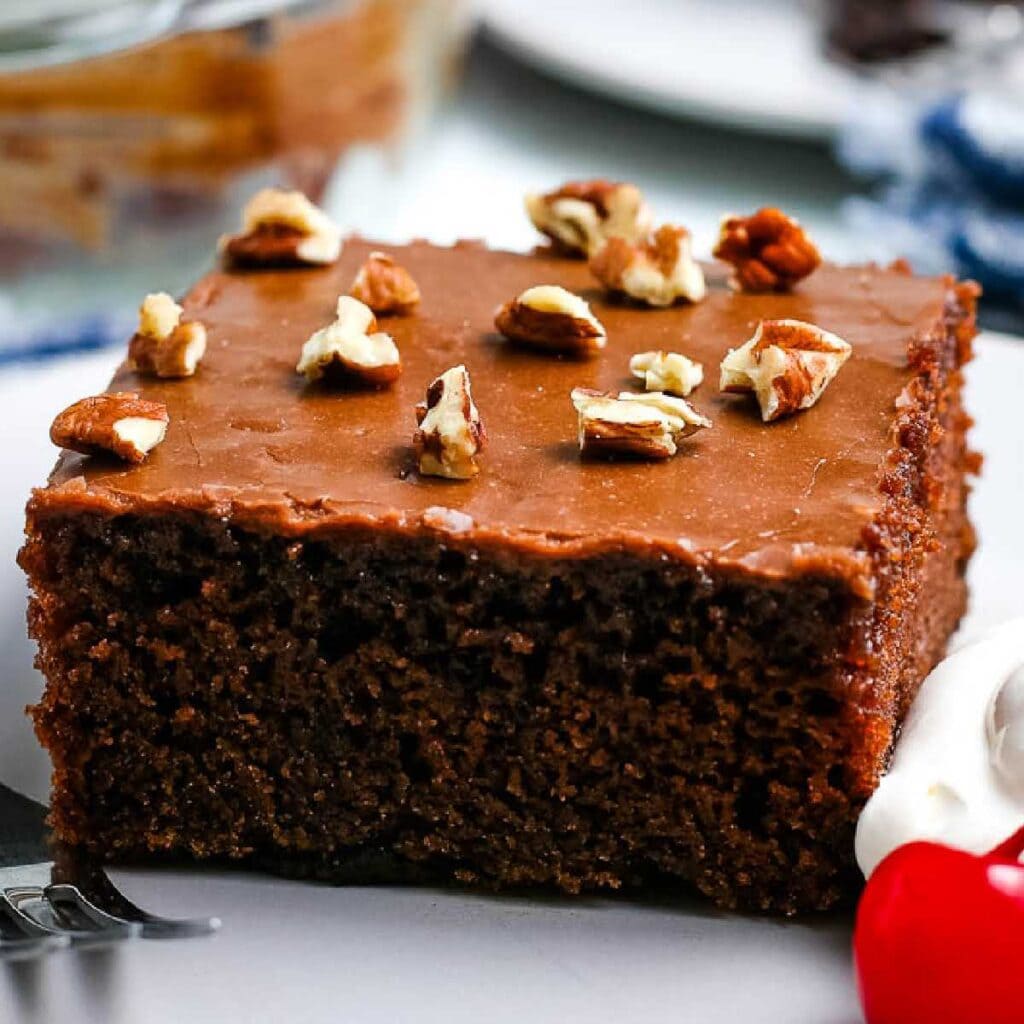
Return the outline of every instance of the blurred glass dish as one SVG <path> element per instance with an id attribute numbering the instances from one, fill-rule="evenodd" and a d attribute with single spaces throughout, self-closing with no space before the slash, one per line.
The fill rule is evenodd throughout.
<path id="1" fill-rule="evenodd" d="M 183 11 L 187 0 L 35 0 L 32 4 L 16 5 L 8 4 L 0 9 L 0 69 L 7 71 L 34 68 L 45 64 L 69 62 L 146 42 L 171 29 Z"/>
<path id="2" fill-rule="evenodd" d="M 257 187 L 270 182 L 298 187 L 319 200 L 343 156 L 364 146 L 392 150 L 431 109 L 457 66 L 468 24 L 464 0 L 33 0 L 33 4 L 1 5 L 0 32 L 0 274 L 20 279 L 18 299 L 41 285 L 48 271 L 73 266 L 82 274 L 116 266 L 137 277 L 145 266 L 167 264 L 173 279 L 158 285 L 172 290 L 195 273 L 197 259 L 208 258 L 218 233 L 236 223 L 241 201 Z"/>

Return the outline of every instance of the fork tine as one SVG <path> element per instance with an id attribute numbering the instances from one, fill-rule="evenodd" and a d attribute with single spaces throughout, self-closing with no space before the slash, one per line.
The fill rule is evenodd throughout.
<path id="1" fill-rule="evenodd" d="M 58 883 L 43 887 L 43 896 L 55 909 L 72 919 L 82 918 L 97 930 L 124 930 L 134 935 L 140 934 L 142 929 L 139 923 L 111 914 L 95 905 L 87 899 L 76 886 L 66 883 Z"/>
<path id="2" fill-rule="evenodd" d="M 66 883 L 50 885 L 44 890 L 48 899 L 58 904 L 72 903 L 94 920 L 129 926 L 137 931 L 145 938 L 162 938 L 185 937 L 208 934 L 218 929 L 221 923 L 218 918 L 210 918 L 178 920 L 162 918 L 143 911 L 120 894 L 117 903 L 118 914 L 102 908 L 82 892 L 79 887 Z"/>
<path id="3" fill-rule="evenodd" d="M 9 888 L 0 893 L 0 904 L 9 920 L 13 920 L 26 934 L 37 938 L 46 937 L 60 937 L 76 946 L 94 948 L 112 944 L 139 934 L 140 926 L 130 922 L 120 922 L 113 920 L 107 924 L 84 913 L 77 915 L 66 907 L 51 904 L 42 888 L 28 886 Z M 32 914 L 25 907 L 37 904 L 42 914 Z"/>
<path id="4" fill-rule="evenodd" d="M 25 898 L 29 891 L 28 889 L 10 890 L 0 890 L 0 911 L 7 926 L 13 926 L 19 936 L 30 938 L 46 938 L 52 935 L 52 931 L 46 928 L 22 910 L 19 904 L 21 899 Z M 40 898 L 43 890 L 39 889 L 37 893 Z"/>
<path id="5" fill-rule="evenodd" d="M 104 947 L 134 936 L 149 938 L 171 938 L 207 935 L 221 927 L 219 919 L 210 917 L 187 920 L 174 920 L 147 913 L 124 896 L 112 883 L 97 861 L 73 849 L 57 845 L 55 861 L 0 868 L 0 961 L 27 960 L 52 950 L 70 945 L 80 948 Z"/>
<path id="6" fill-rule="evenodd" d="M 92 912 L 111 920 L 125 923 L 141 929 L 142 938 L 175 938 L 199 936 L 213 933 L 220 928 L 220 920 L 215 917 L 188 919 L 170 919 L 151 914 L 141 909 L 119 891 L 103 870 L 93 864 L 76 873 L 75 883 L 56 883 L 45 888 L 47 893 L 56 891 L 58 899 L 74 898 L 81 908 L 88 907 Z"/>
<path id="7" fill-rule="evenodd" d="M 68 945 L 70 941 L 67 937 L 50 935 L 33 921 L 25 918 L 0 892 L 0 960 L 10 962 L 30 960 Z"/>

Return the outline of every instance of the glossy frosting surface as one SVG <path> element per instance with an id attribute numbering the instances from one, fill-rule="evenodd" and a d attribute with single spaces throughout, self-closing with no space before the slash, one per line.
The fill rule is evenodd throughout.
<path id="1" fill-rule="evenodd" d="M 583 262 L 546 255 L 497 253 L 468 242 L 447 250 L 420 243 L 387 249 L 412 272 L 424 297 L 415 314 L 380 319 L 400 348 L 404 371 L 396 386 L 382 391 L 332 390 L 308 384 L 294 372 L 299 350 L 312 332 L 333 320 L 334 304 L 374 245 L 352 238 L 336 266 L 318 269 L 210 274 L 185 299 L 186 314 L 207 324 L 208 354 L 194 378 L 180 381 L 147 380 L 122 367 L 110 387 L 166 402 L 171 420 L 166 440 L 141 466 L 131 468 L 64 452 L 43 501 L 119 508 L 187 506 L 288 532 L 356 523 L 413 530 L 435 528 L 541 552 L 598 550 L 613 546 L 639 547 L 774 574 L 811 560 L 856 575 L 861 531 L 881 505 L 878 481 L 898 398 L 912 377 L 906 354 L 913 337 L 940 329 L 949 283 L 876 268 L 822 268 L 790 295 L 736 295 L 726 287 L 724 270 L 710 269 L 706 301 L 659 311 L 616 304 L 600 294 Z M 705 381 L 689 400 L 715 424 L 683 443 L 681 453 L 666 462 L 580 462 L 570 390 L 577 386 L 614 390 L 640 388 L 627 371 L 630 355 L 650 348 L 679 351 L 704 363 Z M 854 353 L 814 409 L 765 426 L 751 397 L 717 393 L 720 358 L 751 336 L 759 318 L 807 319 L 851 342 Z M 476 480 L 455 482 L 417 476 L 411 449 L 415 406 L 436 374 L 461 361 L 468 366 L 489 439 Z M 586 297 L 608 331 L 608 345 L 597 357 L 582 361 L 518 349 L 493 331 L 494 309 L 532 284 L 560 284 Z"/>

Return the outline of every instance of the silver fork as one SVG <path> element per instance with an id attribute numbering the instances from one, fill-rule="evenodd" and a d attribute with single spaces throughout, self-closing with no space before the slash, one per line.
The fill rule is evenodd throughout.
<path id="1" fill-rule="evenodd" d="M 171 920 L 149 914 L 127 899 L 112 883 L 97 862 L 52 840 L 45 825 L 45 808 L 0 783 L 0 960 L 27 960 L 64 947 L 93 948 L 109 946 L 131 938 L 170 938 L 209 934 L 218 928 L 220 921 L 211 917 L 189 920 Z"/>
<path id="2" fill-rule="evenodd" d="M 113 884 L 99 866 L 79 858 L 61 858 L 61 863 L 45 862 L 16 867 L 0 868 L 0 960 L 27 960 L 65 947 L 90 948 L 106 947 L 131 938 L 175 938 L 210 934 L 221 926 L 218 918 L 210 917 L 182 920 L 167 919 L 146 912 L 127 899 Z"/>

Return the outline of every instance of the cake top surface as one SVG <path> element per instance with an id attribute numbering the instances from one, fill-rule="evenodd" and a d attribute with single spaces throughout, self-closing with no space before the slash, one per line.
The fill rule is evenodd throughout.
<path id="1" fill-rule="evenodd" d="M 648 310 L 611 301 L 597 288 L 585 262 L 544 253 L 513 254 L 466 243 L 443 249 L 421 242 L 386 248 L 418 281 L 423 300 L 413 314 L 379 319 L 400 349 L 404 372 L 393 387 L 381 390 L 341 390 L 307 382 L 294 371 L 299 351 L 310 334 L 332 321 L 336 302 L 370 252 L 382 247 L 354 237 L 345 244 L 339 263 L 324 268 L 211 273 L 184 300 L 186 315 L 206 324 L 209 348 L 197 375 L 185 380 L 157 380 L 122 366 L 109 388 L 165 402 L 171 417 L 166 439 L 142 465 L 125 466 L 64 451 L 47 488 L 34 499 L 47 507 L 87 506 L 128 511 L 187 507 L 212 511 L 241 523 L 294 533 L 351 523 L 411 530 L 435 529 L 546 553 L 633 547 L 775 575 L 806 565 L 854 574 L 863 530 L 882 505 L 879 480 L 899 397 L 914 375 L 907 354 L 914 338 L 940 330 L 951 283 L 888 269 L 823 267 L 789 294 L 736 294 L 727 287 L 725 269 L 708 270 L 708 297 L 698 304 Z M 634 353 L 653 349 L 679 351 L 704 364 L 705 380 L 689 399 L 714 425 L 682 443 L 679 454 L 663 462 L 580 460 L 571 390 L 579 386 L 611 391 L 634 389 L 627 364 Z M 815 323 L 852 343 L 853 355 L 816 406 L 787 419 L 764 425 L 750 396 L 719 394 L 717 377 L 721 357 L 750 338 L 761 318 L 793 318 Z M 411 446 L 415 406 L 438 373 L 465 362 L 489 438 L 479 477 L 458 482 L 418 475 Z M 536 284 L 558 284 L 586 298 L 608 332 L 608 346 L 595 358 L 580 360 L 520 349 L 499 336 L 492 324 L 496 307 Z"/>

